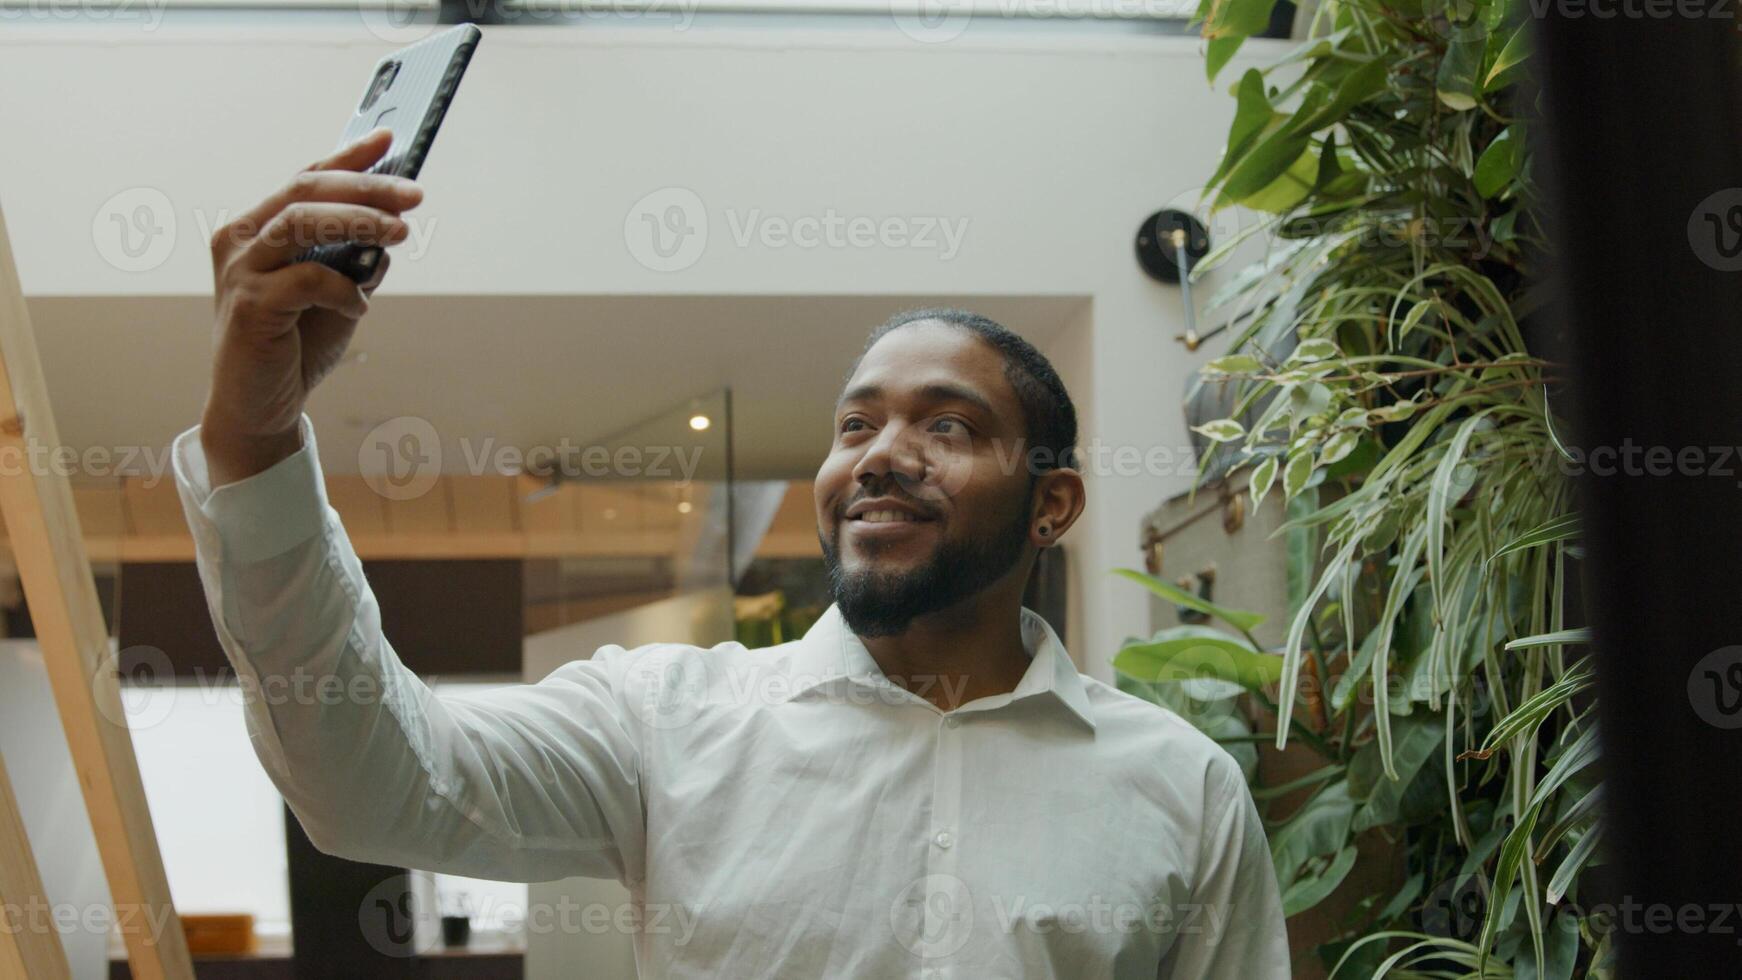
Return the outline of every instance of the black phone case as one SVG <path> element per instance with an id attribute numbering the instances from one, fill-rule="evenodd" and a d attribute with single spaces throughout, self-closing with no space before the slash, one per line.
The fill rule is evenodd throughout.
<path id="1" fill-rule="evenodd" d="M 387 127 L 393 132 L 391 148 L 369 171 L 416 179 L 482 33 L 475 25 L 459 25 L 384 57 L 373 69 L 359 106 L 345 129 L 338 146 L 347 145 L 377 128 Z M 314 247 L 299 255 L 297 261 L 319 261 L 361 284 L 375 274 L 383 249 L 350 242 Z M 393 62 L 399 66 L 388 88 L 371 105 L 363 106 L 384 66 Z"/>

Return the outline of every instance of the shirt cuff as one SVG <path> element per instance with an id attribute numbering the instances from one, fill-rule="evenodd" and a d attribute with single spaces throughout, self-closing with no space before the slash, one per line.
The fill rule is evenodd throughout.
<path id="1" fill-rule="evenodd" d="M 235 563 L 255 562 L 279 555 L 324 530 L 328 505 L 312 423 L 305 412 L 299 419 L 302 448 L 263 471 L 213 490 L 197 424 L 176 437 L 171 447 L 172 465 L 185 515 L 199 551 Z"/>

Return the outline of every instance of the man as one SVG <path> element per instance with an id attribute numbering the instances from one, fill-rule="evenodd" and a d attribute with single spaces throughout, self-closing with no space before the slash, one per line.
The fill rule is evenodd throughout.
<path id="1" fill-rule="evenodd" d="M 177 437 L 173 462 L 217 633 L 246 686 L 283 691 L 285 678 L 315 678 L 344 699 L 250 698 L 246 717 L 261 761 L 317 847 L 346 857 L 486 878 L 533 881 L 578 875 L 620 878 L 646 916 L 634 939 L 639 970 L 648 977 L 1268 978 L 1288 975 L 1282 915 L 1261 824 L 1238 768 L 1225 752 L 1173 714 L 1078 674 L 1052 629 L 1019 601 L 1039 549 L 1055 546 L 1084 509 L 1073 404 L 1049 363 L 1022 339 L 972 313 L 933 310 L 898 318 L 874 333 L 842 392 L 814 498 L 835 604 L 802 639 L 767 649 L 607 646 L 531 685 L 467 698 L 438 698 L 395 657 L 356 555 L 324 496 L 306 397 L 339 360 L 373 289 L 292 257 L 316 241 L 398 242 L 421 192 L 407 181 L 358 173 L 386 151 L 379 133 L 318 164 L 214 237 L 218 328 L 213 384 L 201 425 Z M 654 929 L 656 915 L 682 909 L 689 929 Z"/>

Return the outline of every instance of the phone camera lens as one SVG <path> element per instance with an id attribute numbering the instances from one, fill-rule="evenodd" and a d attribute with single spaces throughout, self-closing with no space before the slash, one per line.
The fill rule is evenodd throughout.
<path id="1" fill-rule="evenodd" d="M 359 112 L 365 111 L 371 108 L 390 87 L 400 68 L 400 63 L 396 60 L 383 63 L 372 80 L 362 103 L 359 108 Z"/>

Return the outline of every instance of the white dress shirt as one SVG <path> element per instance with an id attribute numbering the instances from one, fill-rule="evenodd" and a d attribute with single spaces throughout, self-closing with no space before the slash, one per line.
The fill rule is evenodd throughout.
<path id="1" fill-rule="evenodd" d="M 543 881 L 578 875 L 619 879 L 630 889 L 639 974 L 659 978 L 1140 978 L 1266 980 L 1290 975 L 1283 917 L 1264 832 L 1238 766 L 1225 751 L 1174 714 L 1079 673 L 1045 620 L 1023 609 L 1022 635 L 1032 660 L 1015 690 L 943 711 L 887 679 L 833 606 L 802 639 L 763 649 L 665 644 L 585 651 L 538 683 L 475 695 L 438 697 L 399 660 L 381 629 L 380 611 L 337 513 L 328 506 L 310 421 L 302 417 L 303 448 L 262 473 L 211 491 L 196 426 L 175 439 L 172 462 L 217 635 L 244 685 L 249 732 L 260 761 L 318 848 L 347 858 L 497 880 Z"/>

